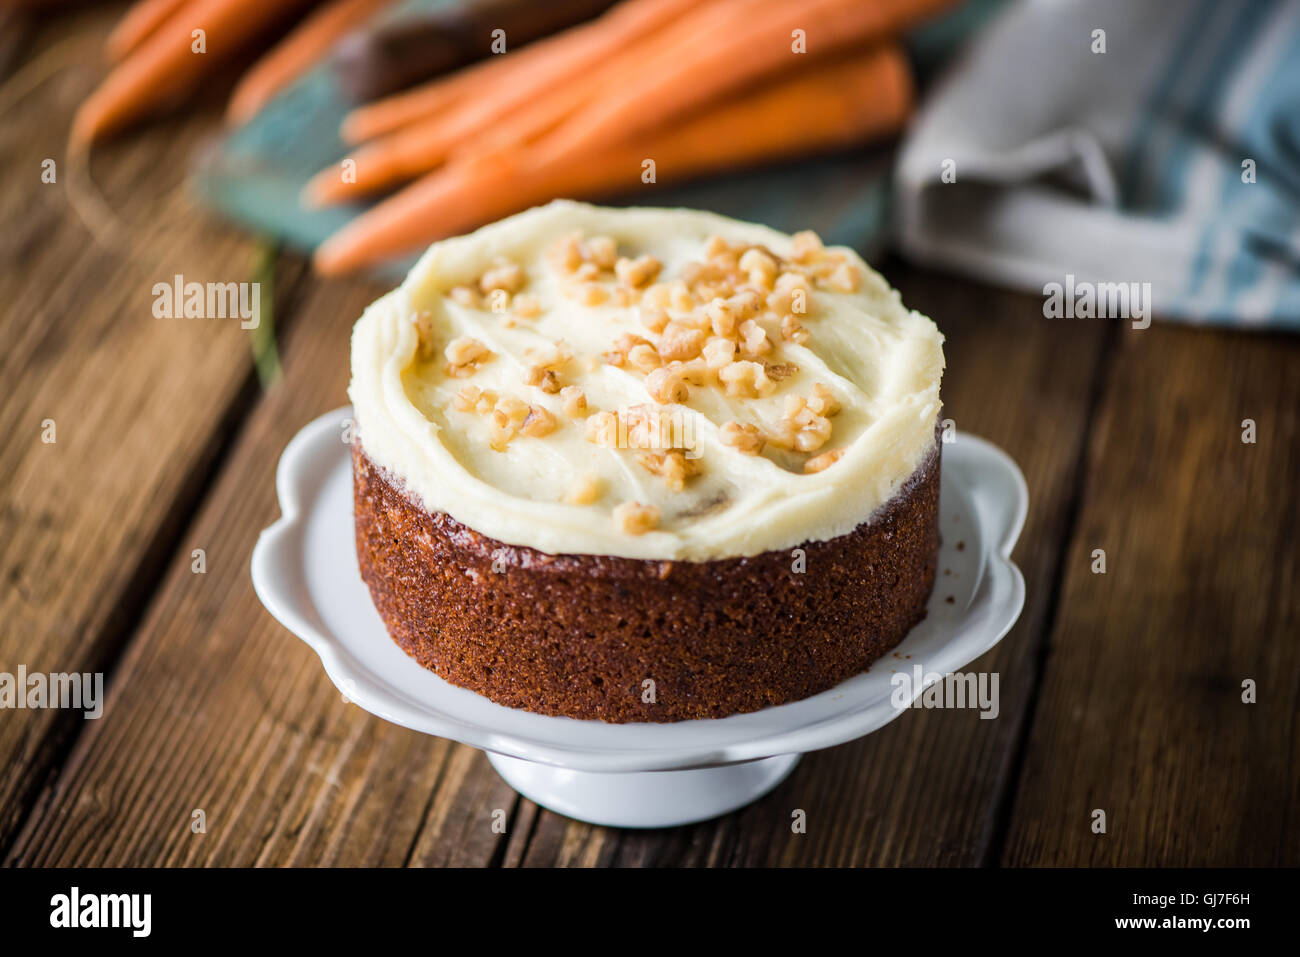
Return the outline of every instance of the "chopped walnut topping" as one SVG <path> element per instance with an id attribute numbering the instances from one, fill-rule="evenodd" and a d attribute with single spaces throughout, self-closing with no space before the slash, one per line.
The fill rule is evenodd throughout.
<path id="1" fill-rule="evenodd" d="M 601 496 L 602 484 L 598 476 L 591 473 L 583 473 L 575 482 L 565 497 L 565 501 L 569 504 L 581 505 L 594 503 Z"/>
<path id="2" fill-rule="evenodd" d="M 521 294 L 514 297 L 513 302 L 513 312 L 522 319 L 534 318 L 542 313 L 542 308 L 540 302 L 535 296 Z"/>
<path id="3" fill-rule="evenodd" d="M 511 294 L 504 289 L 495 289 L 487 294 L 488 309 L 493 312 L 499 314 L 506 313 L 511 305 Z M 506 321 L 507 325 L 513 322 L 513 317 L 507 317 Z"/>
<path id="4" fill-rule="evenodd" d="M 451 400 L 458 411 L 491 414 L 492 448 L 503 449 L 516 435 L 543 437 L 560 428 L 561 417 L 585 420 L 586 440 L 605 447 L 643 449 L 637 462 L 679 490 L 697 466 L 680 451 L 688 443 L 664 436 L 662 427 L 681 411 L 664 408 L 687 402 L 697 388 L 719 389 L 731 398 L 758 399 L 774 395 L 782 382 L 800 372 L 796 364 L 775 359 L 781 342 L 805 345 L 812 336 L 804 324 L 814 288 L 853 292 L 875 277 L 844 250 L 826 249 L 814 232 L 796 233 L 786 259 L 759 245 L 708 237 L 701 260 L 684 264 L 678 276 L 666 275 L 663 263 L 650 254 L 620 256 L 614 237 L 571 235 L 559 240 L 547 253 L 565 295 L 589 307 L 608 303 L 636 311 L 633 316 L 647 337 L 623 332 L 605 353 L 575 358 L 560 342 L 552 355 L 525 358 L 524 384 L 561 397 L 554 410 L 466 385 Z M 804 470 L 817 472 L 838 460 L 844 450 L 818 453 L 832 438 L 831 417 L 841 410 L 834 391 L 818 381 L 807 396 L 787 395 L 777 425 L 764 427 L 729 420 L 718 428 L 721 442 L 745 454 L 758 455 L 767 446 L 811 455 Z M 464 305 L 508 311 L 504 324 L 540 316 L 543 310 L 521 265 L 499 260 L 471 286 L 458 286 L 447 295 Z M 566 361 L 575 370 L 597 371 L 598 361 L 644 374 L 648 402 L 617 412 L 589 411 L 584 389 L 566 383 Z M 447 345 L 448 375 L 463 376 L 495 356 L 482 342 L 463 336 Z M 604 494 L 578 483 L 564 500 L 586 503 Z M 434 339 L 431 318 L 411 317 L 420 328 L 421 351 Z M 624 510 L 642 509 L 637 503 L 624 502 Z"/>
<path id="5" fill-rule="evenodd" d="M 721 426 L 720 433 L 721 440 L 724 444 L 733 447 L 746 454 L 756 455 L 761 451 L 765 441 L 760 431 L 756 426 L 749 424 L 744 424 L 734 421 L 728 421 Z"/>
<path id="6" fill-rule="evenodd" d="M 664 411 L 663 407 L 652 402 L 627 407 L 620 416 L 616 416 L 623 431 L 620 447 L 644 449 L 686 449 L 690 447 L 690 431 L 681 415 Z"/>
<path id="7" fill-rule="evenodd" d="M 481 414 L 491 411 L 495 406 L 498 400 L 497 394 L 490 390 L 483 390 L 472 384 L 468 384 L 459 390 L 453 398 L 453 404 L 456 409 L 463 412 L 473 412 Z"/>
<path id="8" fill-rule="evenodd" d="M 707 337 L 702 330 L 689 328 L 675 321 L 668 324 L 661 335 L 658 352 L 662 359 L 667 360 L 694 358 L 699 355 Z"/>
<path id="9" fill-rule="evenodd" d="M 517 425 L 509 422 L 502 424 L 494 419 L 490 432 L 489 445 L 494 451 L 504 452 L 517 430 Z"/>
<path id="10" fill-rule="evenodd" d="M 475 368 L 493 357 L 493 353 L 482 343 L 470 337 L 459 337 L 450 342 L 444 351 L 449 363 L 447 370 L 449 375 L 459 377 L 471 374 Z"/>
<path id="11" fill-rule="evenodd" d="M 715 298 L 705 307 L 705 313 L 709 320 L 714 335 L 720 337 L 728 337 L 735 334 L 738 323 L 738 319 L 736 311 L 730 303 L 722 298 Z"/>
<path id="12" fill-rule="evenodd" d="M 780 274 L 776 281 L 774 290 L 766 296 L 766 303 L 769 309 L 781 315 L 790 314 L 798 316 L 807 316 L 809 312 L 810 292 L 807 277 L 797 272 L 789 271 Z"/>
<path id="13" fill-rule="evenodd" d="M 859 271 L 847 262 L 843 262 L 836 267 L 826 279 L 827 284 L 837 291 L 849 293 L 857 291 L 861 283 L 861 275 Z"/>
<path id="14" fill-rule="evenodd" d="M 565 414 L 573 418 L 577 418 L 585 415 L 587 408 L 587 400 L 584 392 L 579 386 L 572 385 L 561 388 L 560 394 Z"/>
<path id="15" fill-rule="evenodd" d="M 681 278 L 688 288 L 703 284 L 712 284 L 720 282 L 726 279 L 726 274 L 722 268 L 714 263 L 693 261 L 685 264 L 681 270 Z"/>
<path id="16" fill-rule="evenodd" d="M 619 444 L 619 418 L 616 412 L 609 411 L 600 411 L 586 420 L 585 437 L 588 442 L 607 448 L 617 448 Z"/>
<path id="17" fill-rule="evenodd" d="M 496 451 L 503 452 L 518 432 L 522 423 L 528 416 L 529 406 L 517 398 L 511 397 L 503 397 L 496 402 L 492 415 L 492 424 L 490 436 L 490 445 Z"/>
<path id="18" fill-rule="evenodd" d="M 766 300 L 754 290 L 746 290 L 736 294 L 729 299 L 728 303 L 739 319 L 743 320 L 757 317 L 763 309 Z"/>
<path id="19" fill-rule="evenodd" d="M 463 307 L 476 309 L 481 307 L 479 297 L 476 291 L 468 286 L 460 285 L 449 290 L 448 295 L 452 300 Z"/>
<path id="20" fill-rule="evenodd" d="M 642 255 L 635 259 L 621 258 L 617 260 L 614 267 L 616 275 L 620 281 L 634 288 L 639 288 L 653 281 L 662 268 L 662 264 L 655 257 L 648 255 Z"/>
<path id="21" fill-rule="evenodd" d="M 652 404 L 643 404 L 627 408 L 623 416 L 626 427 L 626 445 L 631 448 L 655 448 L 672 443 L 671 439 L 664 435 L 666 425 L 670 431 L 672 426 L 671 420 L 660 417 L 658 407 Z"/>
<path id="22" fill-rule="evenodd" d="M 625 333 L 617 339 L 609 349 L 602 353 L 602 357 L 607 364 L 622 367 L 627 363 L 630 353 L 635 347 L 643 345 L 653 347 L 651 343 L 642 337 L 629 333 Z"/>
<path id="23" fill-rule="evenodd" d="M 683 403 L 689 395 L 689 391 L 685 383 L 677 373 L 664 368 L 659 368 L 650 372 L 645 381 L 646 388 L 652 399 L 661 404 Z"/>
<path id="24" fill-rule="evenodd" d="M 796 395 L 790 395 L 785 398 L 780 430 L 768 436 L 768 442 L 782 448 L 806 452 L 815 451 L 829 440 L 833 428 L 828 417 L 818 414 L 810 407 L 807 399 Z"/>
<path id="25" fill-rule="evenodd" d="M 671 490 L 680 491 L 684 488 L 686 480 L 698 472 L 698 461 L 686 458 L 683 452 L 676 450 L 663 452 L 641 452 L 636 457 L 638 464 L 664 480 Z"/>
<path id="26" fill-rule="evenodd" d="M 548 410 L 541 406 L 530 406 L 527 414 L 521 425 L 520 430 L 523 434 L 534 437 L 543 437 L 555 431 L 559 424 L 557 418 Z"/>
<path id="27" fill-rule="evenodd" d="M 527 417 L 530 408 L 528 404 L 515 397 L 503 397 L 496 404 L 493 416 L 495 422 L 503 426 L 511 422 L 521 422 Z"/>
<path id="28" fill-rule="evenodd" d="M 755 320 L 750 319 L 740 324 L 738 331 L 742 339 L 741 351 L 747 355 L 757 357 L 772 351 L 773 347 L 764 328 Z"/>
<path id="29" fill-rule="evenodd" d="M 435 354 L 435 334 L 432 316 L 428 311 L 418 311 L 409 317 L 416 330 L 417 340 L 417 354 L 420 359 L 427 360 Z"/>
<path id="30" fill-rule="evenodd" d="M 792 238 L 792 255 L 795 262 L 805 263 L 815 259 L 824 249 L 822 241 L 816 232 L 809 230 L 797 232 Z"/>
<path id="31" fill-rule="evenodd" d="M 671 362 L 667 368 L 678 375 L 687 385 L 703 386 L 715 383 L 715 374 L 704 359 L 694 359 L 684 361 L 679 360 Z"/>
<path id="32" fill-rule="evenodd" d="M 586 241 L 587 259 L 602 269 L 614 269 L 617 259 L 617 246 L 615 240 L 608 236 L 595 236 Z"/>
<path id="33" fill-rule="evenodd" d="M 820 382 L 815 382 L 812 388 L 812 396 L 808 401 L 808 406 L 815 414 L 827 417 L 833 416 L 840 411 L 841 407 L 834 394 L 827 386 Z"/>
<path id="34" fill-rule="evenodd" d="M 793 314 L 787 314 L 782 319 L 780 330 L 783 339 L 802 346 L 811 338 L 808 331 Z"/>
<path id="35" fill-rule="evenodd" d="M 712 337 L 707 340 L 702 351 L 704 359 L 710 369 L 721 369 L 734 361 L 736 354 L 736 343 L 729 339 L 718 337 Z"/>
<path id="36" fill-rule="evenodd" d="M 502 291 L 512 294 L 520 290 L 524 285 L 526 278 L 524 271 L 517 263 L 502 263 L 486 271 L 479 279 L 480 290 L 486 295 L 495 291 Z"/>
<path id="37" fill-rule="evenodd" d="M 640 311 L 640 318 L 641 324 L 654 333 L 661 333 L 669 321 L 669 315 L 661 306 L 647 306 L 643 305 Z"/>
<path id="38" fill-rule="evenodd" d="M 681 313 L 690 313 L 696 308 L 697 302 L 684 281 L 679 279 L 672 282 L 669 286 L 669 306 L 674 310 Z"/>
<path id="39" fill-rule="evenodd" d="M 561 391 L 562 386 L 559 373 L 554 369 L 534 365 L 530 367 L 525 380 L 526 385 L 535 386 L 550 394 L 555 394 Z"/>
<path id="40" fill-rule="evenodd" d="M 526 385 L 535 386 L 550 394 L 558 393 L 562 387 L 561 368 L 573 358 L 572 353 L 561 339 L 543 353 L 535 357 L 527 372 L 524 380 Z"/>
<path id="41" fill-rule="evenodd" d="M 635 535 L 644 534 L 658 527 L 660 519 L 660 513 L 658 507 L 645 505 L 632 501 L 619 504 L 613 509 L 612 516 L 617 527 L 625 533 Z"/>
<path id="42" fill-rule="evenodd" d="M 505 450 L 509 443 L 519 434 L 535 437 L 542 437 L 556 430 L 559 424 L 557 418 L 544 407 L 531 405 L 515 397 L 506 396 L 497 400 L 492 410 L 490 440 L 491 447 L 498 452 Z"/>
<path id="43" fill-rule="evenodd" d="M 752 361 L 740 360 L 719 369 L 718 375 L 725 388 L 726 395 L 742 397 L 761 397 L 769 395 L 776 390 L 776 385 L 767 375 L 763 365 Z"/>
<path id="44" fill-rule="evenodd" d="M 801 452 L 808 452 L 815 451 L 825 444 L 830 438 L 832 430 L 831 422 L 824 417 L 813 415 L 808 423 L 799 428 L 794 437 L 794 447 Z"/>
<path id="45" fill-rule="evenodd" d="M 566 289 L 566 295 L 575 299 L 584 306 L 593 307 L 604 303 L 608 298 L 609 294 L 607 290 L 601 283 L 594 281 L 584 281 Z"/>
<path id="46" fill-rule="evenodd" d="M 644 290 L 641 302 L 643 308 L 656 308 L 660 310 L 665 310 L 671 305 L 671 292 L 669 286 L 664 283 L 657 283 Z"/>
<path id="47" fill-rule="evenodd" d="M 580 233 L 573 233 L 563 237 L 552 246 L 548 254 L 551 261 L 558 271 L 569 273 L 575 272 L 583 263 L 583 256 Z"/>
<path id="48" fill-rule="evenodd" d="M 832 465 L 843 456 L 845 449 L 841 448 L 822 453 L 807 460 L 804 465 L 804 473 L 816 473 L 824 470 Z"/>
<path id="49" fill-rule="evenodd" d="M 630 365 L 644 372 L 648 372 L 657 368 L 662 364 L 659 354 L 652 345 L 641 344 L 633 347 L 628 353 L 627 360 Z"/>
<path id="50" fill-rule="evenodd" d="M 739 268 L 747 274 L 751 284 L 763 289 L 773 289 L 778 270 L 778 266 L 774 257 L 764 250 L 758 247 L 751 247 L 742 254 L 739 261 Z"/>

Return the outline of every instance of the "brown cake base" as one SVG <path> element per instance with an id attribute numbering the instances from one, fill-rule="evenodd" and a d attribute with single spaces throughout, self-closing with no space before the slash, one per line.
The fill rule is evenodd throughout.
<path id="1" fill-rule="evenodd" d="M 699 562 L 649 561 L 606 556 L 556 555 L 500 543 L 414 501 L 353 444 L 356 543 L 362 576 L 392 637 L 408 654 L 443 678 L 508 706 L 544 714 L 617 722 L 662 722 L 724 716 L 794 701 L 825 690 L 862 671 L 896 645 L 923 616 L 936 575 L 940 458 L 937 445 L 904 489 L 868 523 L 836 539 L 803 544 L 804 571 L 795 572 L 796 549 L 768 552 L 753 557 Z"/>

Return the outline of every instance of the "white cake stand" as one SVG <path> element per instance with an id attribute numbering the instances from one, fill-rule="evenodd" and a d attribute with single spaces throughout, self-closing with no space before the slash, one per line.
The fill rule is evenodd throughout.
<path id="1" fill-rule="evenodd" d="M 444 681 L 415 663 L 389 638 L 360 577 L 354 547 L 349 448 L 344 439 L 351 408 L 341 408 L 310 423 L 288 444 L 277 469 L 277 490 L 283 517 L 261 533 L 252 557 L 252 578 L 257 594 L 270 613 L 317 652 L 331 680 L 349 700 L 387 721 L 483 749 L 498 772 L 520 793 L 553 811 L 596 824 L 629 827 L 662 827 L 709 819 L 745 805 L 769 792 L 791 772 L 802 753 L 843 743 L 876 730 L 901 714 L 891 677 L 901 671 L 940 675 L 959 670 L 996 644 L 1018 618 L 1024 599 L 1023 577 L 1008 557 L 1027 513 L 1027 485 L 1013 461 L 987 441 L 965 434 L 943 447 L 940 572 L 925 620 L 895 650 L 864 673 L 809 699 L 744 715 L 664 724 L 612 724 L 543 716 L 504 707 Z"/>

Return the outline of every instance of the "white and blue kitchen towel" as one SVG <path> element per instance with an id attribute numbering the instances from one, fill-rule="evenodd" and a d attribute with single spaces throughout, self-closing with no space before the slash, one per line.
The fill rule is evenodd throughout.
<path id="1" fill-rule="evenodd" d="M 1042 293 L 1049 284 L 1148 283 L 1156 317 L 1300 331 L 1300 0 L 1027 0 L 1007 6 L 972 42 L 931 91 L 903 146 L 896 172 L 897 227 L 902 250 L 914 259 Z"/>

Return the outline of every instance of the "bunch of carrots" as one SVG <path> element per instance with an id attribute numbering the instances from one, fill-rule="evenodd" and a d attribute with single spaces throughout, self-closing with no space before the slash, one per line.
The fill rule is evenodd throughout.
<path id="1" fill-rule="evenodd" d="M 342 122 L 341 137 L 355 149 L 344 162 L 324 169 L 307 184 L 302 199 L 316 208 L 392 192 L 317 248 L 314 261 L 320 273 L 335 274 L 362 268 L 518 210 L 561 196 L 588 197 L 859 143 L 900 128 L 912 106 L 911 78 L 898 36 L 952 0 L 622 0 L 599 17 L 501 55 L 492 56 L 425 84 L 353 109 Z M 199 83 L 204 58 L 190 55 L 191 31 L 202 22 L 221 56 L 265 34 L 312 0 L 139 0 L 108 41 L 116 67 L 75 116 L 72 141 L 84 143 L 116 130 L 159 104 L 166 92 Z M 343 36 L 393 0 L 329 0 L 315 8 L 242 79 L 231 100 L 227 118 L 242 123 L 325 54 Z"/>
<path id="2" fill-rule="evenodd" d="M 347 272 L 418 248 L 434 240 L 559 196 L 582 197 L 632 190 L 646 182 L 648 167 L 659 183 L 857 143 L 900 128 L 913 102 L 910 72 L 897 38 L 903 30 L 947 4 L 941 0 L 625 0 L 594 21 L 352 111 L 341 126 L 345 142 L 355 145 L 346 176 L 334 165 L 310 180 L 302 198 L 310 206 L 330 205 L 400 186 L 398 190 L 355 219 L 319 247 L 313 262 L 324 275 Z"/>
<path id="3" fill-rule="evenodd" d="M 314 0 L 138 0 L 109 35 L 105 50 L 113 66 L 105 80 L 80 107 L 73 121 L 72 142 L 79 147 L 111 134 L 195 88 L 215 63 L 237 54 L 258 43 L 313 6 Z M 361 24 L 393 0 L 332 0 L 314 8 L 292 31 L 244 76 L 231 98 L 229 117 L 234 122 L 244 122 L 312 65 L 322 52 L 353 28 Z"/>

